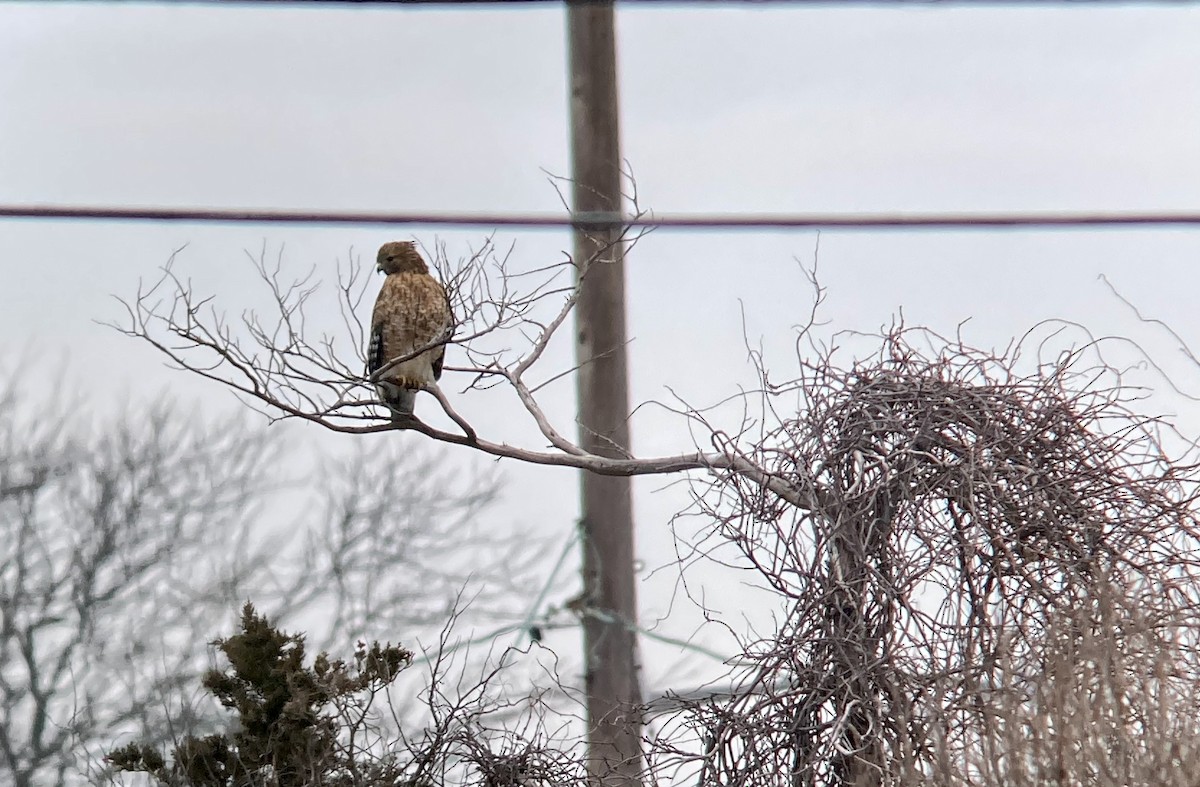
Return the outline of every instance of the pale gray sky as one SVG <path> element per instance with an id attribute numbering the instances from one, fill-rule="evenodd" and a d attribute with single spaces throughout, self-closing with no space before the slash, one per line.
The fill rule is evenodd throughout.
<path id="1" fill-rule="evenodd" d="M 1200 7 L 689 8 L 656 6 L 618 10 L 623 140 L 644 206 L 661 213 L 717 211 L 1200 209 Z M 0 5 L 0 203 L 36 202 L 378 210 L 527 211 L 560 207 L 543 171 L 567 174 L 564 21 L 559 7 L 385 9 L 4 3 Z M 981 346 L 1001 345 L 1046 317 L 1080 320 L 1100 334 L 1138 330 L 1096 278 L 1101 273 L 1187 338 L 1200 337 L 1200 230 L 823 233 L 819 253 L 831 328 L 878 328 L 902 308 L 908 321 L 950 332 L 967 319 L 966 337 Z M 127 295 L 185 242 L 180 268 L 237 312 L 254 278 L 241 250 L 283 246 L 297 274 L 315 265 L 332 280 L 336 261 L 394 238 L 446 239 L 455 252 L 481 240 L 482 231 L 438 232 L 421 228 L 163 225 L 0 221 L 0 332 L 10 355 L 25 347 L 66 360 L 97 410 L 166 392 L 212 409 L 233 403 L 227 393 L 166 369 L 150 349 L 93 323 L 120 315 L 111 294 Z M 697 402 L 717 401 L 749 379 L 739 310 L 778 368 L 788 367 L 793 326 L 812 298 L 793 259 L 813 260 L 815 232 L 659 233 L 645 238 L 630 257 L 629 298 L 634 401 L 662 397 L 666 385 Z M 509 465 L 503 519 L 564 536 L 574 521 L 576 478 L 569 471 Z M 639 551 L 650 568 L 671 560 L 668 517 L 686 500 L 682 489 L 643 479 L 637 483 Z M 690 447 L 681 423 L 649 411 L 635 422 L 634 446 L 648 454 Z M 504 231 L 522 267 L 544 264 L 570 245 L 565 233 Z M 514 402 L 463 405 L 483 433 L 521 436 Z M 646 622 L 664 615 L 673 584 L 668 570 L 642 586 Z M 658 629 L 687 637 L 697 616 L 679 607 Z M 572 389 L 561 384 L 551 410 L 569 430 Z M 314 451 L 339 444 L 305 428 L 299 436 Z M 669 652 L 649 664 L 648 683 L 661 685 Z"/>

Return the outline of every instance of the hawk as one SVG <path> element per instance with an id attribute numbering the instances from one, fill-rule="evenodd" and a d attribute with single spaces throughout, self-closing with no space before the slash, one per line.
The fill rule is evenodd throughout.
<path id="1" fill-rule="evenodd" d="M 374 306 L 367 356 L 368 372 L 372 377 L 391 364 L 375 381 L 376 391 L 397 420 L 412 418 L 417 391 L 434 384 L 441 377 L 446 341 L 450 338 L 452 319 L 445 288 L 430 273 L 426 264 L 412 242 L 388 242 L 379 249 L 376 267 L 387 276 Z"/>

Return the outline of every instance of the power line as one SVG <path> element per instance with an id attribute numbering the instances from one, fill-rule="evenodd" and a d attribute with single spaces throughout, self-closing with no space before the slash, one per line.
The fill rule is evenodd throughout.
<path id="1" fill-rule="evenodd" d="M 0 218 L 23 219 L 205 223 L 412 225 L 452 227 L 555 229 L 579 228 L 596 230 L 622 225 L 636 228 L 708 230 L 815 229 L 869 230 L 966 229 L 1024 228 L 1033 229 L 1077 228 L 1126 228 L 1171 226 L 1200 227 L 1200 211 L 1124 212 L 915 213 L 745 213 L 679 214 L 623 216 L 609 212 L 591 212 L 569 215 L 538 213 L 494 213 L 410 212 L 106 206 L 36 205 L 0 205 Z"/>
<path id="2" fill-rule="evenodd" d="M 897 6 L 934 7 L 1065 6 L 1112 5 L 1125 6 L 1176 6 L 1195 5 L 1199 0 L 616 0 L 619 6 L 651 5 L 656 6 L 802 6 L 835 8 L 841 6 Z M 189 5 L 212 6 L 267 6 L 316 7 L 323 6 L 364 7 L 520 5 L 527 6 L 564 4 L 564 0 L 99 0 L 109 5 L 153 5 L 172 6 Z M 98 0 L 0 0 L 0 4 L 95 4 Z"/>

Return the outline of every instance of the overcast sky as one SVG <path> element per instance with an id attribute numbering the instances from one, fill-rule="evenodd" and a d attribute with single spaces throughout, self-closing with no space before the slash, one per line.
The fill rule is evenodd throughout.
<path id="1" fill-rule="evenodd" d="M 656 211 L 1200 210 L 1200 7 L 1005 7 L 693 8 L 656 6 L 618 10 L 623 144 L 643 205 Z M 0 5 L 0 202 L 497 212 L 560 209 L 545 172 L 568 174 L 564 20 L 558 6 L 444 9 L 153 6 L 92 3 L 4 3 Z M 830 328 L 876 329 L 898 315 L 949 333 L 966 319 L 965 336 L 979 346 L 1003 345 L 1044 318 L 1079 320 L 1100 335 L 1140 331 L 1096 277 L 1105 273 L 1124 293 L 1189 339 L 1200 337 L 1200 229 L 822 233 L 819 258 Z M 223 390 L 168 369 L 147 347 L 94 323 L 121 314 L 111 294 L 128 295 L 181 245 L 180 269 L 237 312 L 254 280 L 242 250 L 280 249 L 298 274 L 315 265 L 331 281 L 337 261 L 395 238 L 444 239 L 456 254 L 481 241 L 484 231 L 447 232 L 421 228 L 171 225 L 0 221 L 0 323 L 6 372 L 22 349 L 55 359 L 26 373 L 38 384 L 51 380 L 61 359 L 96 411 L 168 393 L 209 410 L 237 405 Z M 815 232 L 659 233 L 646 238 L 628 259 L 634 402 L 664 397 L 666 385 L 695 402 L 717 401 L 750 380 L 741 323 L 781 369 L 788 366 L 792 326 L 804 316 L 812 297 L 795 261 L 814 261 Z M 570 471 L 509 465 L 502 519 L 544 533 L 568 533 L 574 525 L 576 478 Z M 686 500 L 684 489 L 637 481 L 639 551 L 648 570 L 671 561 L 668 518 Z M 503 231 L 496 236 L 522 267 L 550 263 L 571 243 L 565 233 Z M 635 422 L 634 448 L 647 454 L 683 451 L 692 445 L 681 423 L 649 410 Z M 521 435 L 515 402 L 483 406 L 463 405 L 483 435 Z M 654 625 L 667 611 L 674 578 L 665 570 L 641 586 L 645 622 Z M 657 630 L 677 636 L 692 636 L 698 618 L 681 605 Z M 550 406 L 570 432 L 571 386 L 565 383 Z M 342 444 L 302 428 L 297 439 L 314 451 Z M 668 653 L 648 665 L 648 682 L 661 686 Z M 463 451 L 448 451 L 448 462 L 481 461 Z M 720 644 L 718 632 L 699 631 L 698 641 Z"/>

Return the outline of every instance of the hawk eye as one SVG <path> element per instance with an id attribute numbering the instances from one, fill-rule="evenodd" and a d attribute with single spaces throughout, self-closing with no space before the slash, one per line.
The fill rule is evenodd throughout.
<path id="1" fill-rule="evenodd" d="M 395 258 L 394 255 L 390 255 L 386 258 L 388 262 L 393 261 L 394 261 Z"/>

